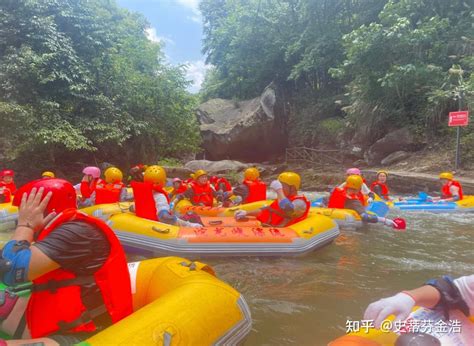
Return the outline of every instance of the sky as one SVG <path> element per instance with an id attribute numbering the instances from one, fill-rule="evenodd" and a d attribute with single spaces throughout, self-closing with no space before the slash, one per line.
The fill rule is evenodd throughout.
<path id="1" fill-rule="evenodd" d="M 189 87 L 189 91 L 194 93 L 198 92 L 204 79 L 206 69 L 210 68 L 204 63 L 205 59 L 201 52 L 202 34 L 202 22 L 201 15 L 198 8 L 199 0 L 116 0 L 119 5 L 132 11 L 140 13 L 146 17 L 152 27 L 147 31 L 147 35 L 150 40 L 164 43 L 164 51 L 169 63 L 174 65 L 183 64 L 187 64 L 187 78 L 194 83 Z"/>

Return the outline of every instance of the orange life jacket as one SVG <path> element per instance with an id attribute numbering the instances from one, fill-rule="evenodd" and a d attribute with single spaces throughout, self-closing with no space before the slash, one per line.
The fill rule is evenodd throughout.
<path id="1" fill-rule="evenodd" d="M 257 217 L 257 219 L 265 225 L 269 225 L 277 227 L 284 227 L 289 226 L 298 222 L 306 218 L 309 212 L 310 208 L 310 203 L 305 196 L 292 196 L 287 198 L 292 202 L 296 200 L 303 200 L 306 205 L 306 209 L 303 215 L 296 218 L 288 217 L 285 212 L 285 211 L 280 208 L 278 199 L 273 202 L 270 206 L 263 208 Z"/>
<path id="2" fill-rule="evenodd" d="M 99 204 L 114 203 L 119 202 L 122 189 L 125 185 L 121 182 L 117 183 L 109 183 L 105 185 L 97 185 L 95 192 L 96 193 L 95 198 L 95 204 Z"/>
<path id="3" fill-rule="evenodd" d="M 244 203 L 249 203 L 264 200 L 266 200 L 267 187 L 265 183 L 263 181 L 259 180 L 258 179 L 254 181 L 248 180 L 247 179 L 243 181 L 243 184 L 246 185 L 249 191 L 248 195 L 245 201 L 241 202 Z"/>
<path id="4" fill-rule="evenodd" d="M 82 200 L 84 200 L 91 197 L 92 193 L 96 190 L 96 186 L 99 185 L 105 185 L 106 183 L 102 179 L 98 178 L 92 180 L 91 183 L 84 181 L 81 182 L 80 190 L 81 192 Z"/>
<path id="5" fill-rule="evenodd" d="M 162 193 L 166 198 L 169 204 L 169 197 L 165 190 L 158 184 L 154 184 L 146 182 L 140 182 L 132 181 L 131 184 L 133 191 L 135 203 L 135 212 L 137 216 L 154 221 L 158 221 L 157 211 L 155 201 L 153 195 L 154 192 Z"/>
<path id="6" fill-rule="evenodd" d="M 449 189 L 453 186 L 458 187 L 459 191 L 459 200 L 462 200 L 463 198 L 463 192 L 461 184 L 458 181 L 454 180 L 450 180 L 449 182 L 442 186 L 442 198 L 450 198 L 454 197 Z"/>
<path id="7" fill-rule="evenodd" d="M 196 181 L 190 182 L 190 186 L 193 191 L 193 195 L 191 199 L 192 204 L 195 205 L 202 205 L 212 207 L 213 205 L 213 190 L 209 182 L 203 185 L 198 184 Z"/>
<path id="8" fill-rule="evenodd" d="M 217 178 L 217 179 L 213 185 L 217 192 L 222 184 L 224 185 L 224 192 L 232 191 L 232 187 L 230 183 L 226 178 L 222 177 L 221 178 Z"/>
<path id="9" fill-rule="evenodd" d="M 66 209 L 61 213 L 39 233 L 38 240 L 42 240 L 63 223 L 75 220 L 85 222 L 95 227 L 104 234 L 110 245 L 110 252 L 104 265 L 91 276 L 78 277 L 73 272 L 60 268 L 41 276 L 33 281 L 33 290 L 26 311 L 26 319 L 32 338 L 43 337 L 59 331 L 64 332 L 91 332 L 97 329 L 93 319 L 106 312 L 114 324 L 133 312 L 130 278 L 124 251 L 113 231 L 102 221 L 82 213 L 74 209 Z M 81 299 L 81 286 L 95 282 L 101 293 L 104 305 L 88 310 Z"/>
<path id="10" fill-rule="evenodd" d="M 345 209 L 345 204 L 347 200 L 358 200 L 363 206 L 367 206 L 367 198 L 360 191 L 356 194 L 349 194 L 346 187 L 342 188 L 336 187 L 332 193 L 329 199 L 328 204 L 328 208 Z"/>
<path id="11" fill-rule="evenodd" d="M 387 185 L 378 181 L 374 181 L 371 185 L 371 189 L 374 193 L 374 189 L 377 185 L 378 186 L 381 188 L 381 197 L 386 200 L 389 200 L 389 190 Z"/>

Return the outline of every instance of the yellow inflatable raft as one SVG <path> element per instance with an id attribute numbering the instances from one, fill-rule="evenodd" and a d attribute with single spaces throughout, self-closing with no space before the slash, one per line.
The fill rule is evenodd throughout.
<path id="1" fill-rule="evenodd" d="M 310 211 L 310 215 L 323 215 L 331 218 L 337 223 L 340 228 L 349 229 L 353 229 L 357 228 L 362 227 L 363 223 L 359 214 L 353 210 L 349 209 L 321 208 L 323 207 L 311 207 Z"/>
<path id="2" fill-rule="evenodd" d="M 241 343 L 251 329 L 252 320 L 248 306 L 243 297 L 232 287 L 216 278 L 212 268 L 199 262 L 193 262 L 177 257 L 169 257 L 129 263 L 129 270 L 132 286 L 134 312 L 119 322 L 106 328 L 80 344 L 81 345 L 203 345 L 235 345 Z"/>
<path id="3" fill-rule="evenodd" d="M 209 218 L 203 217 L 204 226 L 199 228 L 180 227 L 140 218 L 130 213 L 122 213 L 111 216 L 107 222 L 110 227 L 114 230 L 124 247 L 129 251 L 143 254 L 206 255 L 263 256 L 297 255 L 312 251 L 329 243 L 339 235 L 338 225 L 331 219 L 322 215 L 314 215 L 296 224 L 283 228 L 262 227 L 257 220 L 236 221 L 232 218 Z"/>
<path id="4" fill-rule="evenodd" d="M 11 203 L 3 203 L 1 204 L 0 205 L 0 231 L 7 231 L 12 230 L 16 227 L 18 216 L 18 208 L 14 206 L 11 205 Z"/>

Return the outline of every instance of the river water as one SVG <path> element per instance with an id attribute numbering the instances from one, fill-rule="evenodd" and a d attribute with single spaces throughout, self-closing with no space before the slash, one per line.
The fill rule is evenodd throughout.
<path id="1" fill-rule="evenodd" d="M 392 217 L 404 217 L 407 221 L 407 232 L 400 233 L 376 224 L 356 230 L 342 230 L 340 236 L 331 244 L 306 256 L 293 258 L 214 258 L 201 260 L 213 266 L 219 277 L 229 283 L 244 295 L 250 307 L 254 323 L 245 345 L 322 345 L 345 333 L 346 320 L 360 320 L 367 305 L 374 300 L 394 294 L 401 290 L 415 288 L 431 278 L 446 274 L 456 277 L 474 273 L 474 214 L 390 213 Z M 10 238 L 8 234 L 2 233 L 0 242 Z"/>

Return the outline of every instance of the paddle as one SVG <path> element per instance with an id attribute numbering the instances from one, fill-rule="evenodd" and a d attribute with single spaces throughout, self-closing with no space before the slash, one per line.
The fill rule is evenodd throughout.
<path id="1" fill-rule="evenodd" d="M 427 193 L 423 192 L 419 192 L 418 194 L 418 198 L 419 198 L 421 202 L 425 202 L 429 199 L 429 195 Z"/>
<path id="2" fill-rule="evenodd" d="M 395 224 L 394 228 L 395 230 L 404 231 L 406 230 L 406 223 L 405 219 L 401 218 L 395 218 L 393 220 Z"/>
<path id="3" fill-rule="evenodd" d="M 383 217 L 385 217 L 389 211 L 389 207 L 388 206 L 385 202 L 381 201 L 373 201 L 366 209 L 366 210 L 375 214 L 378 216 Z"/>
<path id="4" fill-rule="evenodd" d="M 320 207 L 322 205 L 323 201 L 323 197 L 322 197 L 320 198 L 319 198 L 311 202 L 311 206 L 314 207 Z"/>

